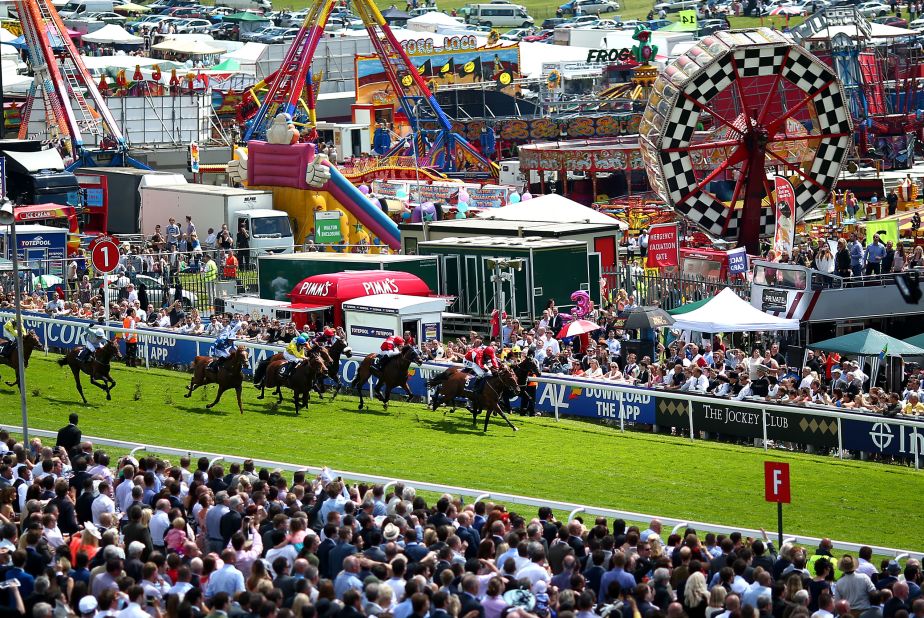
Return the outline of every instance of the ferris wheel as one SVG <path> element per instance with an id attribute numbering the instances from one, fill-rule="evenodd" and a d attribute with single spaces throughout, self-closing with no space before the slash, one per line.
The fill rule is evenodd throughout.
<path id="1" fill-rule="evenodd" d="M 773 175 L 785 176 L 793 183 L 795 198 L 794 216 L 797 221 L 829 196 L 851 144 L 852 125 L 843 88 L 833 70 L 802 48 L 773 30 L 763 28 L 737 31 L 721 31 L 706 37 L 668 67 L 654 84 L 640 127 L 640 144 L 651 187 L 679 213 L 710 234 L 756 250 L 761 235 L 773 235 L 775 225 Z"/>

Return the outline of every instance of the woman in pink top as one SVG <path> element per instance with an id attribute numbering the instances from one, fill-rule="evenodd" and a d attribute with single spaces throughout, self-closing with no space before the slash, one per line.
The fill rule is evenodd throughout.
<path id="1" fill-rule="evenodd" d="M 504 601 L 503 596 L 505 589 L 505 584 L 502 578 L 494 577 L 488 583 L 485 598 L 482 603 L 484 610 L 484 618 L 500 618 L 503 612 L 509 605 Z"/>

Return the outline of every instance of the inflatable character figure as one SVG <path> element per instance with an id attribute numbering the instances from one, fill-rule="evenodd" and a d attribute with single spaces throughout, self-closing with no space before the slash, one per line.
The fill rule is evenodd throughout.
<path id="1" fill-rule="evenodd" d="M 659 47 L 650 43 L 652 34 L 651 30 L 647 28 L 643 25 L 639 24 L 636 28 L 634 33 L 632 39 L 638 41 L 637 45 L 633 46 L 632 52 L 636 60 L 641 64 L 646 64 L 655 59 Z"/>
<path id="2" fill-rule="evenodd" d="M 266 132 L 266 138 L 268 143 L 273 144 L 285 145 L 297 143 L 299 139 L 299 133 L 293 123 L 291 115 L 284 113 L 280 113 L 275 116 L 271 125 Z"/>

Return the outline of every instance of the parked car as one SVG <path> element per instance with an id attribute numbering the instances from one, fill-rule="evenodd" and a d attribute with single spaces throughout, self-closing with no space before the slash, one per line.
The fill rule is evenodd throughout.
<path id="1" fill-rule="evenodd" d="M 522 41 L 527 42 L 543 42 L 547 40 L 552 38 L 554 34 L 554 30 L 550 29 L 544 29 L 533 35 L 530 35 L 523 38 Z"/>
<path id="2" fill-rule="evenodd" d="M 519 41 L 535 32 L 535 28 L 514 28 L 499 37 L 503 40 Z"/>
<path id="3" fill-rule="evenodd" d="M 700 0 L 679 0 L 671 2 L 661 2 L 654 5 L 653 10 L 657 15 L 662 10 L 668 13 L 677 12 L 684 10 L 696 9 L 701 4 Z"/>
<path id="4" fill-rule="evenodd" d="M 240 37 L 240 41 L 245 42 L 258 42 L 261 37 L 269 33 L 277 28 L 274 26 L 266 26 L 266 27 L 253 31 L 241 34 Z"/>
<path id="5" fill-rule="evenodd" d="M 707 19 L 705 20 L 701 20 L 697 22 L 697 36 L 705 36 L 721 30 L 729 30 L 729 23 L 724 19 Z"/>
<path id="6" fill-rule="evenodd" d="M 212 27 L 212 23 L 205 19 L 186 19 L 175 22 L 176 33 L 208 33 Z"/>
<path id="7" fill-rule="evenodd" d="M 876 17 L 873 21 L 877 23 L 889 26 L 901 28 L 908 28 L 909 24 L 906 19 L 895 16 Z M 920 21 L 919 19 L 914 21 Z"/>
<path id="8" fill-rule="evenodd" d="M 614 12 L 620 9 L 619 3 L 614 0 L 572 0 L 562 5 L 558 8 L 564 15 L 573 15 L 577 14 L 584 15 L 598 15 L 607 12 Z"/>
<path id="9" fill-rule="evenodd" d="M 237 40 L 239 36 L 239 26 L 234 23 L 218 23 L 213 25 L 212 25 L 208 33 L 215 39 L 224 40 Z"/>
<path id="10" fill-rule="evenodd" d="M 661 29 L 668 26 L 672 23 L 670 20 L 662 19 L 655 19 L 644 22 L 647 27 L 652 31 Z"/>
<path id="11" fill-rule="evenodd" d="M 279 33 L 264 36 L 260 41 L 260 42 L 268 44 L 274 44 L 287 43 L 293 41 L 296 37 L 300 29 L 301 28 L 281 28 Z"/>
<path id="12" fill-rule="evenodd" d="M 594 27 L 601 21 L 599 17 L 592 15 L 587 15 L 570 19 L 567 23 L 561 25 L 560 28 L 566 28 L 570 29 L 579 28 Z"/>
<path id="13" fill-rule="evenodd" d="M 432 12 L 439 12 L 436 6 L 425 6 L 411 9 L 408 13 L 411 17 L 411 18 L 416 17 Z"/>
<path id="14" fill-rule="evenodd" d="M 564 18 L 547 18 L 541 24 L 540 28 L 544 30 L 547 29 L 553 29 L 568 21 Z"/>
<path id="15" fill-rule="evenodd" d="M 876 0 L 871 0 L 858 5 L 857 8 L 858 12 L 866 17 L 881 17 L 888 16 L 891 12 L 891 6 L 887 4 L 884 4 Z"/>
<path id="16" fill-rule="evenodd" d="M 201 18 L 207 17 L 207 12 L 201 7 L 196 6 L 192 7 L 178 7 L 167 9 L 164 14 L 173 17 L 182 19 Z"/>
<path id="17" fill-rule="evenodd" d="M 307 9 L 299 11 L 284 13 L 280 19 L 278 25 L 282 27 L 301 27 L 308 13 Z"/>
<path id="18" fill-rule="evenodd" d="M 164 284 L 162 279 L 147 275 L 139 274 L 131 280 L 125 276 L 117 277 L 113 275 L 107 275 L 108 284 L 112 299 L 116 298 L 119 290 L 130 282 L 134 283 L 136 290 L 141 284 L 145 285 L 149 303 L 158 308 L 163 307 L 164 295 Z M 194 307 L 196 302 L 196 295 L 192 292 L 185 290 L 181 290 L 181 295 L 183 306 L 188 309 Z M 101 290 L 103 283 L 102 277 L 96 277 L 90 281 L 94 290 Z M 172 286 L 168 291 L 167 301 L 173 301 L 175 290 Z"/>
<path id="19" fill-rule="evenodd" d="M 225 16 L 233 14 L 237 11 L 229 7 L 210 7 L 207 13 L 208 13 L 207 17 L 210 21 L 215 22 L 220 22 Z"/>
<path id="20" fill-rule="evenodd" d="M 128 22 L 126 17 L 113 12 L 97 12 L 86 14 L 85 19 L 98 21 L 121 26 Z"/>
<path id="21" fill-rule="evenodd" d="M 909 23 L 908 27 L 912 29 L 917 29 L 924 28 L 924 18 L 919 18 L 914 20 Z"/>

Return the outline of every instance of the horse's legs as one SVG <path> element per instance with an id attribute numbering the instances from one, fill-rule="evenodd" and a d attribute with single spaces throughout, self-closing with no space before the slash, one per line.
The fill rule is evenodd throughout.
<path id="1" fill-rule="evenodd" d="M 496 411 L 496 413 L 500 415 L 512 430 L 516 432 L 518 429 L 510 420 L 504 410 L 498 405 Z"/>
<path id="2" fill-rule="evenodd" d="M 487 408 L 485 413 L 484 426 L 483 431 L 487 433 L 490 418 L 492 413 L 497 406 L 495 402 L 495 406 Z"/>
<path id="3" fill-rule="evenodd" d="M 190 383 L 187 387 L 187 393 L 183 396 L 186 398 L 190 398 L 193 391 L 201 385 L 201 383 L 197 383 L 197 376 L 195 372 L 191 379 Z"/>
<path id="4" fill-rule="evenodd" d="M 88 403 L 85 397 L 82 387 L 80 376 L 81 372 L 80 368 L 73 365 L 70 365 L 71 370 L 75 380 L 76 387 L 82 399 L 84 404 Z"/>
<path id="5" fill-rule="evenodd" d="M 15 378 L 14 382 L 5 382 L 7 386 L 13 387 L 18 385 L 21 389 L 19 370 L 18 371 L 18 365 L 13 367 Z"/>
<path id="6" fill-rule="evenodd" d="M 242 385 L 240 384 L 235 387 L 238 406 L 241 414 L 243 415 L 242 400 L 241 401 L 242 393 Z"/>
<path id="7" fill-rule="evenodd" d="M 408 383 L 408 379 L 406 377 L 403 387 L 406 393 L 406 402 L 411 402 L 413 395 Z"/>
<path id="8" fill-rule="evenodd" d="M 209 409 L 213 408 L 220 400 L 225 389 L 227 388 L 219 385 L 216 396 L 215 400 L 211 404 L 207 404 L 205 407 Z"/>
<path id="9" fill-rule="evenodd" d="M 104 384 L 108 383 L 106 390 L 107 396 L 107 400 L 111 400 L 111 391 L 116 387 L 116 382 L 109 374 L 104 377 Z"/>
<path id="10" fill-rule="evenodd" d="M 383 407 L 385 411 L 387 411 L 391 393 L 393 387 L 389 386 L 386 386 L 384 396 L 381 397 L 383 403 Z M 381 385 L 382 383 L 380 380 L 379 384 Z"/>

